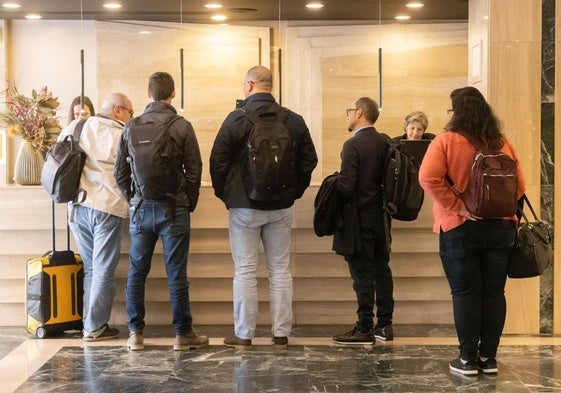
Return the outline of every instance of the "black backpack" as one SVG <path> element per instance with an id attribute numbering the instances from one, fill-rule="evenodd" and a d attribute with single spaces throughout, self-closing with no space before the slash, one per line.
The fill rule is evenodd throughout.
<path id="1" fill-rule="evenodd" d="M 86 154 L 79 145 L 80 136 L 86 119 L 81 119 L 76 125 L 72 135 L 68 135 L 61 141 L 54 143 L 46 153 L 45 160 L 41 175 L 41 183 L 49 194 L 52 200 L 56 203 L 78 202 L 78 197 L 82 202 L 86 196 L 85 190 L 80 189 L 80 180 L 85 162 L 87 157 Z"/>
<path id="2" fill-rule="evenodd" d="M 257 112 L 244 112 L 245 116 L 253 125 L 249 133 L 247 142 L 249 177 L 245 184 L 248 198 L 257 202 L 271 202 L 294 198 L 297 189 L 296 172 L 296 150 L 294 137 L 284 124 L 289 112 L 278 105 L 274 104 L 268 108 Z"/>
<path id="3" fill-rule="evenodd" d="M 416 219 L 423 203 L 424 197 L 424 191 L 420 185 L 418 176 L 419 170 L 419 164 L 412 157 L 401 151 L 398 145 L 388 143 L 386 154 L 384 178 L 382 185 L 383 189 L 384 205 L 386 212 L 396 220 L 405 221 L 412 221 Z"/>
<path id="4" fill-rule="evenodd" d="M 518 180 L 516 163 L 510 156 L 498 150 L 488 149 L 475 135 L 464 132 L 458 132 L 466 138 L 477 150 L 471 168 L 470 178 L 466 190 L 459 194 L 469 212 L 479 217 L 488 218 L 496 218 L 513 216 L 517 211 L 517 192 Z"/>
<path id="5" fill-rule="evenodd" d="M 134 193 L 148 200 L 163 200 L 176 194 L 178 190 L 178 173 L 183 173 L 180 170 L 182 153 L 178 146 L 169 133 L 170 125 L 183 117 L 174 114 L 163 122 L 156 119 L 141 116 L 133 119 L 128 124 L 129 137 L 127 142 L 128 152 L 128 160 L 131 168 Z"/>

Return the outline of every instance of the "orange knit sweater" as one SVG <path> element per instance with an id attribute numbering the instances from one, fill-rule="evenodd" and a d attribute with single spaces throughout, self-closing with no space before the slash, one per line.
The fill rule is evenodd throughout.
<path id="1" fill-rule="evenodd" d="M 471 167 L 476 150 L 466 138 L 455 132 L 442 132 L 431 142 L 423 159 L 419 174 L 420 183 L 423 188 L 434 200 L 433 210 L 434 222 L 433 231 L 439 233 L 441 229 L 446 232 L 464 223 L 467 219 L 459 214 L 463 207 L 463 203 L 459 196 L 455 193 L 446 179 L 446 175 L 454 181 L 454 187 L 462 193 L 467 187 L 470 175 Z M 518 182 L 517 197 L 522 196 L 526 188 L 526 181 L 517 155 L 510 141 L 505 141 L 502 151 L 512 157 L 517 164 Z M 516 215 L 505 219 L 517 220 Z"/>

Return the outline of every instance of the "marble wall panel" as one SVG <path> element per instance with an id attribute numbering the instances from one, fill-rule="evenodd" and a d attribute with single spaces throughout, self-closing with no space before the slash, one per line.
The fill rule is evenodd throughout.
<path id="1" fill-rule="evenodd" d="M 414 25 L 410 26 L 392 24 L 380 26 L 312 27 L 288 28 L 288 53 L 299 53 L 288 64 L 288 76 L 297 75 L 301 83 L 296 83 L 288 93 L 289 99 L 308 121 L 319 154 L 322 160 L 312 179 L 317 182 L 339 168 L 340 160 L 339 156 L 342 145 L 349 135 L 346 131 L 345 108 L 358 97 L 369 96 L 378 100 L 378 48 L 382 47 L 382 109 L 380 117 L 376 125 L 379 131 L 395 136 L 402 132 L 404 115 L 414 110 L 423 110 L 429 118 L 429 131 L 436 133 L 443 129 L 447 119 L 445 111 L 448 105 L 450 90 L 467 84 L 467 24 Z"/>
<path id="2" fill-rule="evenodd" d="M 269 28 L 165 24 L 145 26 L 108 22 L 96 23 L 98 54 L 98 100 L 111 91 L 121 91 L 130 96 L 136 113 L 140 114 L 149 100 L 147 96 L 147 83 L 149 75 L 156 71 L 167 71 L 174 77 L 176 85 L 176 95 L 172 103 L 176 109 L 192 123 L 196 133 L 204 162 L 203 169 L 203 182 L 210 183 L 210 177 L 207 163 L 215 136 L 227 114 L 235 108 L 235 100 L 243 97 L 242 82 L 248 69 L 260 63 L 269 67 L 269 56 L 260 56 L 269 46 Z M 183 49 L 184 78 L 183 101 L 185 110 L 181 110 L 180 50 Z M 149 30 L 151 34 L 139 34 L 139 30 Z M 115 35 L 119 35 L 119 40 L 115 40 Z"/>
<path id="3" fill-rule="evenodd" d="M 554 71 L 555 79 L 555 99 L 557 103 L 561 102 L 561 67 L 556 67 Z M 554 268 L 553 273 L 554 287 L 560 288 L 561 283 L 561 269 L 557 267 L 560 253 L 558 251 L 554 256 Z M 561 334 L 561 306 L 554 307 L 553 330 L 554 334 Z M 554 108 L 554 129 L 558 134 L 561 129 L 561 107 L 558 103 Z M 554 195 L 561 195 L 561 171 L 557 170 L 554 174 L 554 184 L 553 191 Z M 561 198 L 558 197 L 553 199 L 556 221 L 559 222 L 561 207 Z M 554 142 L 553 151 L 557 157 L 561 156 L 561 138 L 555 138 Z M 555 0 L 555 17 L 557 21 L 561 20 L 561 0 Z M 561 47 L 561 29 L 557 28 L 554 33 L 555 43 L 558 48 Z M 561 304 L 561 291 L 557 290 L 554 293 L 553 304 Z M 561 50 L 555 51 L 555 62 L 557 65 L 561 64 Z M 554 240 L 555 244 L 560 244 L 561 240 L 561 231 L 556 230 Z"/>

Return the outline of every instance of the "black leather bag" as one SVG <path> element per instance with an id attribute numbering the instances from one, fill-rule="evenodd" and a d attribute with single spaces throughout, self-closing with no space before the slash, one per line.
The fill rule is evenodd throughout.
<path id="1" fill-rule="evenodd" d="M 519 214 L 522 218 L 519 223 L 517 229 L 517 238 L 508 263 L 508 278 L 527 278 L 541 275 L 552 262 L 553 256 L 553 227 L 547 223 L 539 220 L 526 195 L 522 195 L 522 203 L 518 210 Z M 530 221 L 524 213 L 523 208 L 524 202 L 528 206 L 533 216 L 533 221 Z"/>

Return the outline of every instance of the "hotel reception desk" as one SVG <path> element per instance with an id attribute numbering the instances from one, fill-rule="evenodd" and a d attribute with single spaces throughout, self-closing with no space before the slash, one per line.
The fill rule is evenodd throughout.
<path id="1" fill-rule="evenodd" d="M 331 250 L 332 236 L 318 238 L 313 231 L 313 204 L 319 185 L 313 185 L 294 206 L 295 214 L 291 243 L 291 268 L 294 280 L 294 324 L 299 325 L 321 324 L 325 325 L 354 324 L 356 317 L 356 300 L 346 262 Z M 393 221 L 391 265 L 394 274 L 395 324 L 452 324 L 453 320 L 450 290 L 438 257 L 438 235 L 432 232 L 432 200 L 427 197 L 419 218 L 412 222 Z M 0 326 L 25 326 L 25 269 L 27 259 L 40 255 L 52 249 L 51 230 L 51 201 L 42 186 L 26 186 L 9 185 L 0 187 L 0 316 Z M 231 259 L 228 232 L 228 213 L 222 202 L 214 196 L 212 186 L 203 185 L 199 205 L 191 217 L 191 243 L 188 264 L 191 306 L 195 325 L 229 325 L 233 323 L 232 310 L 232 289 L 233 263 Z M 171 318 L 168 290 L 161 243 L 158 241 L 146 289 L 146 324 L 171 325 Z M 124 227 L 120 262 L 117 271 L 117 293 L 110 323 L 114 325 L 126 325 L 124 288 L 128 269 L 129 236 L 127 223 Z M 267 271 L 261 252 L 258 274 L 259 324 L 269 324 Z M 66 248 L 65 205 L 59 203 L 56 207 L 56 237 L 57 249 Z M 522 332 L 516 321 L 507 321 L 506 333 L 510 328 L 516 333 Z M 71 248 L 77 252 L 77 248 L 71 235 Z"/>

